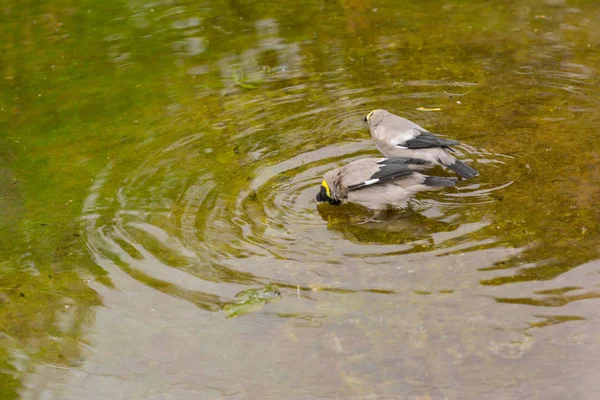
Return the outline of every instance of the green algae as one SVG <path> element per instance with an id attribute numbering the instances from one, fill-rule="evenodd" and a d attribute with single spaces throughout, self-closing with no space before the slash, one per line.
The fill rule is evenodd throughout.
<path id="1" fill-rule="evenodd" d="M 103 208 L 96 224 L 113 227 L 121 188 L 130 198 L 155 200 L 138 207 L 171 214 L 163 230 L 178 237 L 188 205 L 175 202 L 201 165 L 215 186 L 196 212 L 194 240 L 214 240 L 215 253 L 201 262 L 191 262 L 148 233 L 129 229 L 130 238 L 164 264 L 207 281 L 247 285 L 265 284 L 263 276 L 223 265 L 219 257 L 250 258 L 253 251 L 237 245 L 247 239 L 277 260 L 300 259 L 280 242 L 271 247 L 265 236 L 269 229 L 285 230 L 285 223 L 267 225 L 274 193 L 310 167 L 287 170 L 256 189 L 248 187 L 265 167 L 275 166 L 298 155 L 332 145 L 365 140 L 369 133 L 356 122 L 369 109 L 383 107 L 408 116 L 428 128 L 490 152 L 472 157 L 503 162 L 484 164 L 477 183 L 485 187 L 513 182 L 481 203 L 462 201 L 446 219 L 424 216 L 417 210 L 391 215 L 397 225 L 360 225 L 353 223 L 369 215 L 350 207 L 318 207 L 327 230 L 357 245 L 411 245 L 406 248 L 380 251 L 397 256 L 451 249 L 454 255 L 487 248 L 523 249 L 492 264 L 482 259 L 480 285 L 492 287 L 527 282 L 548 282 L 600 257 L 598 147 L 597 79 L 594 71 L 600 68 L 598 29 L 583 16 L 599 14 L 594 2 L 576 1 L 581 13 L 532 1 L 504 2 L 384 2 L 376 7 L 368 2 L 266 2 L 216 3 L 204 9 L 191 2 L 144 4 L 140 2 L 30 2 L 28 7 L 5 0 L 0 15 L 0 243 L 0 331 L 0 398 L 18 398 L 22 376 L 44 363 L 77 367 L 96 309 L 103 301 L 88 282 L 114 288 L 113 280 L 91 255 L 81 215 L 95 178 L 106 168 L 111 175 L 99 193 Z M 259 314 L 265 300 L 251 296 L 243 299 L 184 288 L 123 263 L 121 253 L 110 258 L 132 278 L 157 291 L 192 303 L 205 310 L 240 316 L 248 309 Z M 497 303 L 557 308 L 575 301 L 597 299 L 598 293 L 566 294 L 578 286 L 536 291 L 536 295 L 496 296 Z M 408 294 L 413 305 L 437 292 L 451 297 L 455 288 L 433 272 L 428 287 Z M 222 236 L 211 221 L 237 221 L 236 207 L 241 191 L 251 192 L 242 202 L 253 219 Z M 464 224 L 486 221 L 485 227 L 440 243 L 431 240 L 432 233 L 453 232 Z M 172 156 L 154 157 L 171 144 L 192 134 L 199 134 L 198 144 Z M 584 318 L 554 316 L 530 326 L 547 327 Z M 115 239 L 116 244 L 134 259 L 144 260 L 142 253 L 127 241 Z M 368 293 L 391 296 L 399 292 L 366 284 Z M 296 276 L 287 276 L 276 283 L 294 290 Z M 328 287 L 327 293 L 352 294 L 357 291 L 342 287 Z M 58 323 L 66 312 L 73 315 L 69 327 Z M 29 364 L 20 367 L 13 354 L 24 354 Z M 374 329 L 369 353 L 383 333 Z M 442 108 L 440 112 L 422 113 L 417 107 Z M 326 271 L 337 261 L 321 256 Z M 413 345 L 428 342 L 417 330 Z M 349 385 L 366 386 L 347 374 Z M 243 236 L 249 224 L 254 236 Z M 359 304 L 365 315 L 371 304 Z M 140 171 L 133 184 L 131 171 Z M 346 299 L 349 310 L 357 305 Z M 148 224 L 164 223 L 150 218 Z"/>

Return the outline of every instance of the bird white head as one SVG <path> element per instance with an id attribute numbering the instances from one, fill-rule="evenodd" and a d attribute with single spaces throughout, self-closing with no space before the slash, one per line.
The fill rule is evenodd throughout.
<path id="1" fill-rule="evenodd" d="M 365 121 L 369 126 L 373 126 L 377 125 L 382 121 L 384 117 L 384 116 L 389 113 L 385 110 L 380 109 L 376 109 L 368 113 L 364 119 L 364 123 Z"/>

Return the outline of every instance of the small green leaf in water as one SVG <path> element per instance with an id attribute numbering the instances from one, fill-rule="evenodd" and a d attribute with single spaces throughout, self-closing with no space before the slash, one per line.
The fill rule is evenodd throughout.
<path id="1" fill-rule="evenodd" d="M 281 297 L 281 293 L 277 287 L 272 285 L 269 285 L 263 288 L 253 289 L 248 289 L 238 293 L 236 296 L 236 301 L 225 305 L 223 309 L 228 318 L 232 318 L 244 315 L 249 313 L 258 311 L 262 309 L 264 305 L 273 300 Z"/>

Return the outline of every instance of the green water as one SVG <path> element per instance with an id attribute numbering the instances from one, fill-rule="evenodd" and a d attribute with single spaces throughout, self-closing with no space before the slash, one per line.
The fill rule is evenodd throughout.
<path id="1" fill-rule="evenodd" d="M 372 1 L 140 1 L 2 0 L 0 8 L 0 399 L 51 399 L 600 399 L 600 317 L 600 231 L 599 111 L 600 5 L 592 1 Z M 323 172 L 354 159 L 377 153 L 361 120 L 373 108 L 384 108 L 464 143 L 459 157 L 472 160 L 482 175 L 448 190 L 419 195 L 408 211 L 389 213 L 385 222 L 364 222 L 370 213 L 352 206 L 317 205 L 314 200 Z"/>

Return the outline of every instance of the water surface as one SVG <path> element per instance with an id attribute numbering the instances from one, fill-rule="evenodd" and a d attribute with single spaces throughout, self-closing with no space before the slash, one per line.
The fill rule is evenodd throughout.
<path id="1" fill-rule="evenodd" d="M 591 1 L 380 1 L 300 2 L 84 1 L 61 0 L 18 2 L 0 2 L 0 303 L 0 398 L 36 399 L 596 399 L 600 397 L 599 260 L 599 126 L 600 6 Z M 369 212 L 353 206 L 317 205 L 314 199 L 324 171 L 377 152 L 361 119 L 373 108 L 385 108 L 460 142 L 459 157 L 472 161 L 482 175 L 444 191 L 420 194 L 406 211 L 387 213 L 385 222 L 366 222 Z"/>

